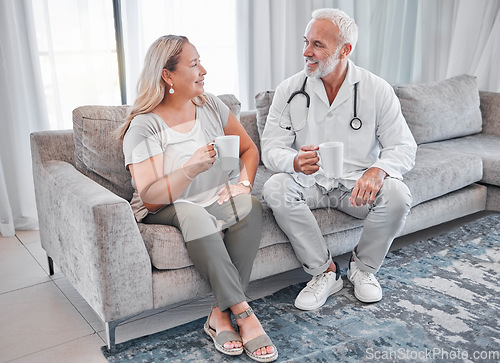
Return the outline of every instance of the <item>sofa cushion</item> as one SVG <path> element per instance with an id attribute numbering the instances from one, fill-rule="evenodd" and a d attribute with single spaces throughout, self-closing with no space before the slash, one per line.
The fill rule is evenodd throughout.
<path id="1" fill-rule="evenodd" d="M 264 91 L 259 93 L 255 97 L 255 104 L 257 112 L 257 126 L 260 138 L 262 135 L 271 104 L 274 96 L 275 91 Z"/>
<path id="2" fill-rule="evenodd" d="M 482 176 L 482 159 L 477 155 L 458 152 L 455 150 L 441 150 L 433 148 L 432 144 L 428 144 L 417 147 L 416 162 L 414 167 L 411 171 L 404 175 L 404 181 L 411 191 L 413 199 L 412 207 L 424 202 L 462 188 L 473 183 L 481 180 Z"/>
<path id="3" fill-rule="evenodd" d="M 173 226 L 138 223 L 139 230 L 146 246 L 146 248 L 151 259 L 152 265 L 158 269 L 177 269 L 187 267 L 192 265 L 181 232 L 177 228 Z"/>
<path id="4" fill-rule="evenodd" d="M 247 111 L 241 112 L 240 117 L 240 122 L 245 129 L 248 134 L 257 147 L 259 152 L 259 164 L 262 164 L 260 137 L 257 126 L 256 119 L 256 110 Z"/>
<path id="5" fill-rule="evenodd" d="M 438 82 L 423 84 L 399 85 L 393 87 L 400 101 L 402 112 L 418 144 L 426 143 L 475 134 L 481 132 L 482 123 L 479 94 L 476 78 L 468 75 L 462 75 Z"/>
<path id="6" fill-rule="evenodd" d="M 115 132 L 125 120 L 129 106 L 83 106 L 73 110 L 73 121 L 75 152 L 75 167 L 82 173 L 126 200 L 131 200 L 133 193 L 130 173 L 124 167 L 124 158 L 121 140 L 117 139 Z M 218 96 L 230 109 L 233 114 L 239 119 L 241 104 L 234 95 L 225 94 Z"/>
<path id="7" fill-rule="evenodd" d="M 124 167 L 124 159 L 121 142 L 114 133 L 125 120 L 129 106 L 83 106 L 73 110 L 73 122 L 75 153 L 75 167 L 82 173 L 126 200 L 130 200 L 133 193 L 133 188 L 130 181 L 130 174 Z"/>
<path id="8" fill-rule="evenodd" d="M 180 231 L 176 228 L 171 226 L 137 223 L 152 263 L 155 268 L 161 270 L 171 270 L 183 268 L 193 265 L 190 259 Z M 357 219 L 337 210 L 323 208 L 314 210 L 313 213 L 317 219 L 319 227 L 324 235 L 328 235 L 335 232 L 346 231 L 359 227 L 363 224 L 363 220 Z M 263 215 L 263 228 L 260 249 L 278 244 L 289 243 L 288 238 L 277 225 L 270 208 L 264 204 Z"/>
<path id="9" fill-rule="evenodd" d="M 223 94 L 216 96 L 220 99 L 228 106 L 230 110 L 235 116 L 239 121 L 240 119 L 241 103 L 233 94 Z"/>
<path id="10" fill-rule="evenodd" d="M 482 159 L 483 167 L 483 175 L 481 182 L 493 185 L 500 186 L 500 140 L 498 136 L 494 135 L 489 135 L 480 133 L 480 134 L 433 143 L 426 145 L 429 149 L 434 149 L 440 152 L 454 152 L 458 149 L 461 153 L 465 153 L 475 155 Z"/>

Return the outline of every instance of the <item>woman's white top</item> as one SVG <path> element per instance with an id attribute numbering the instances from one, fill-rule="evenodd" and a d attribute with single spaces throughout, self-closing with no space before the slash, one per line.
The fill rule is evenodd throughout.
<path id="1" fill-rule="evenodd" d="M 216 136 L 224 135 L 224 129 L 229 117 L 229 109 L 217 96 L 206 94 L 208 100 L 204 106 L 196 106 L 196 118 L 193 128 L 187 133 L 178 132 L 172 129 L 157 115 L 152 112 L 135 116 L 123 140 L 123 148 L 126 169 L 131 164 L 139 163 L 161 153 L 163 154 L 163 176 L 167 176 L 179 168 L 189 160 L 196 150 L 213 141 Z M 215 202 L 218 198 L 217 193 L 228 179 L 228 172 L 223 170 L 217 159 L 212 168 L 198 175 L 175 202 L 186 202 L 195 203 L 202 206 L 207 206 Z M 135 190 L 130 203 L 136 219 L 139 223 L 149 213 L 142 201 L 132 179 L 132 184 Z"/>

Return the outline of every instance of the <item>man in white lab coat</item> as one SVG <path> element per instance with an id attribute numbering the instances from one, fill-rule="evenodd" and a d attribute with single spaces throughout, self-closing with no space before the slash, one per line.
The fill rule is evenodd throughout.
<path id="1" fill-rule="evenodd" d="M 262 136 L 262 156 L 264 164 L 276 173 L 264 184 L 263 197 L 271 208 L 278 224 L 287 235 L 295 252 L 305 271 L 314 277 L 295 299 L 295 306 L 300 309 L 311 310 L 321 307 L 329 297 L 343 287 L 338 264 L 334 262 L 311 209 L 324 207 L 335 208 L 364 221 L 363 232 L 352 256 L 347 276 L 354 286 L 355 297 L 364 302 L 376 302 L 382 299 L 382 289 L 374 275 L 379 269 L 393 240 L 402 228 L 411 205 L 411 195 L 401 177 L 415 165 L 416 144 L 401 112 L 400 104 L 390 85 L 384 80 L 357 66 L 348 58 L 357 42 L 357 27 L 354 20 L 338 9 L 321 9 L 313 12 L 313 17 L 306 29 L 304 39 L 305 69 L 283 82 L 277 87 Z M 344 143 L 344 160 L 342 176 L 338 178 L 327 177 L 319 164 L 318 145 L 326 141 L 339 141 Z"/>

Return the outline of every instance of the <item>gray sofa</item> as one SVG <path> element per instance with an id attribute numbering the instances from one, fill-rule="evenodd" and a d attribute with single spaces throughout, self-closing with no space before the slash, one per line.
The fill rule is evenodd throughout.
<path id="1" fill-rule="evenodd" d="M 73 110 L 74 130 L 36 132 L 31 135 L 34 180 L 42 246 L 47 252 L 51 269 L 53 261 L 105 323 L 109 350 L 115 348 L 115 326 L 136 314 L 205 295 L 210 292 L 210 288 L 193 267 L 179 231 L 172 226 L 136 224 L 129 203 L 132 193 L 129 173 L 125 170 L 121 148 L 113 133 L 125 118 L 127 106 L 85 106 Z M 479 92 L 474 77 L 462 76 L 431 84 L 403 85 L 393 87 L 402 104 L 402 110 L 419 145 L 415 167 L 404 178 L 413 195 L 413 205 L 401 235 L 407 234 L 486 209 L 498 211 L 500 206 L 500 94 Z M 263 232 L 251 279 L 256 280 L 301 267 L 287 239 L 278 227 L 270 210 L 264 203 Z M 314 211 L 334 257 L 351 251 L 358 241 L 363 222 L 335 210 L 319 209 Z M 220 96 L 240 120 L 257 145 L 273 95 L 272 90 L 256 95 L 256 110 L 240 112 L 240 103 L 231 95 Z M 260 164 L 253 192 L 258 197 L 263 184 L 271 174 Z"/>

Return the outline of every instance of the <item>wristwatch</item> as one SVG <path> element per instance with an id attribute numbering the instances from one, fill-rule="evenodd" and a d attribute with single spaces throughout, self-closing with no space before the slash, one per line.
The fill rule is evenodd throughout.
<path id="1" fill-rule="evenodd" d="M 251 181 L 245 180 L 238 182 L 238 184 L 242 184 L 243 186 L 248 187 L 249 187 L 251 192 L 252 188 L 252 184 L 249 182 Z"/>

